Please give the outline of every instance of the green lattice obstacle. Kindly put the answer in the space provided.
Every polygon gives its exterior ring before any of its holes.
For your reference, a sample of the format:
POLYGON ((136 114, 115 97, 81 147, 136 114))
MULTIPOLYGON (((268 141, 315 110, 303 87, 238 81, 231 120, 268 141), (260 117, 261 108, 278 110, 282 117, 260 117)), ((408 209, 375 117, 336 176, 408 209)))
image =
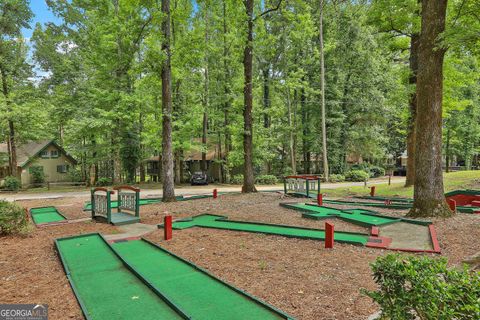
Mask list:
POLYGON ((89 234, 75 237, 56 239, 56 245, 69 281, 86 318, 94 320, 113 319, 183 319, 216 320, 230 319, 234 320, 247 319, 293 319, 284 313, 233 286, 226 283, 193 264, 146 240, 123 241, 112 244, 107 243, 99 234, 89 234))
POLYGON ((140 221, 140 189, 128 186, 120 186, 113 189, 117 191, 117 199, 116 212, 112 214, 112 202, 111 197, 114 192, 104 188, 95 188, 91 190, 91 205, 92 219, 101 218, 114 225, 119 225, 135 223, 140 221))
POLYGON ((315 193, 315 197, 320 191, 321 183, 319 176, 286 176, 284 179, 284 193, 289 194, 301 196, 312 197, 315 193))
POLYGON ((29 213, 33 222, 37 225, 43 225, 53 223, 59 223, 67 221, 66 217, 58 211, 56 207, 52 206, 44 207, 30 208, 29 213))

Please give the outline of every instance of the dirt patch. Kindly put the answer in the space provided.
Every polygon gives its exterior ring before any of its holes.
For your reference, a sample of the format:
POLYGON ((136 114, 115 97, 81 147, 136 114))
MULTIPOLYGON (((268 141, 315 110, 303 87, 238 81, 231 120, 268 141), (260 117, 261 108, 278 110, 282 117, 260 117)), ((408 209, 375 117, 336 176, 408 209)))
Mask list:
MULTIPOLYGON (((147 238, 206 269, 215 275, 256 296, 299 319, 313 320, 330 319, 364 319, 378 309, 369 299, 360 293, 360 288, 374 289, 375 285, 372 279, 369 264, 389 251, 337 243, 332 251, 324 249, 322 241, 295 239, 276 236, 200 228, 193 228, 174 232, 172 241, 162 241, 163 230, 153 231, 147 238)), ((0 237, 0 296, 5 303, 49 303, 51 319, 82 319, 81 311, 70 288, 53 245, 54 238, 91 232, 110 234, 119 232, 116 228, 100 223, 83 222, 73 224, 36 228, 29 237, 0 237)), ((225 215, 231 219, 283 224, 323 229, 324 222, 301 218, 301 212, 279 207, 281 201, 302 201, 302 199, 285 198, 276 193, 260 193, 251 195, 231 195, 221 196, 216 200, 210 198, 190 201, 141 206, 142 223, 161 224, 165 214, 172 214, 175 219, 206 213, 225 215)), ((463 259, 480 251, 480 215, 459 214, 451 219, 433 219, 443 254, 452 265, 458 265, 463 259)), ((81 210, 87 197, 23 201, 19 203, 28 207, 54 205, 70 219, 90 216, 81 210)), ((362 232, 367 233, 368 229, 333 219, 336 230, 362 232)), ((406 213, 396 210, 369 208, 383 214, 398 216, 406 213)), ((352 208, 348 206, 331 206, 341 208, 352 208)))

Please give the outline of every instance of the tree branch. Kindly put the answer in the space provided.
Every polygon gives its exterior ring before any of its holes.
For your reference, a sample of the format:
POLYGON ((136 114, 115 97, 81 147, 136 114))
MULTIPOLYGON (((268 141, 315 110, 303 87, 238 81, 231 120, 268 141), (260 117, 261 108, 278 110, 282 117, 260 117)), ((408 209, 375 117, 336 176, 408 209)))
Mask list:
POLYGON ((259 15, 253 19, 253 21, 257 20, 257 19, 262 17, 274 11, 277 11, 279 9, 282 2, 282 0, 279 0, 276 6, 276 7, 271 8, 266 10, 259 15))

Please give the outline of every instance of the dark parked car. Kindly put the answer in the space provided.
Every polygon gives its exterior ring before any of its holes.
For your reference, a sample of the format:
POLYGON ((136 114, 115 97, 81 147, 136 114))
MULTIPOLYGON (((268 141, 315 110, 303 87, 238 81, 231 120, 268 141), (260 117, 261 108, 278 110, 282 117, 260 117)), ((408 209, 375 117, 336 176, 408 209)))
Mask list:
POLYGON ((202 172, 194 172, 191 178, 191 185, 208 185, 208 178, 206 173, 202 172))

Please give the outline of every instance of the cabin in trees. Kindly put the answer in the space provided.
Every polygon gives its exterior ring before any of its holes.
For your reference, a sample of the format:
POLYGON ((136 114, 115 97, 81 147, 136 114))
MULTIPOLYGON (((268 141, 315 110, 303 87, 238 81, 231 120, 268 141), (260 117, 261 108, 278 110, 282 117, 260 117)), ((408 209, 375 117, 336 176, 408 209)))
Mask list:
MULTIPOLYGON (((183 159, 178 161, 178 159, 174 162, 175 170, 175 176, 179 176, 182 177, 182 182, 186 182, 193 173, 201 171, 202 151, 195 149, 191 149, 191 150, 184 152, 183 159)), ((220 162, 218 161, 221 157, 216 147, 210 145, 206 153, 206 164, 207 168, 206 172, 210 181, 221 181, 222 172, 220 162)), ((151 181, 159 181, 159 176, 161 176, 161 171, 160 156, 152 156, 146 160, 147 170, 147 175, 149 176, 151 181)))
MULTIPOLYGON (((42 140, 40 141, 31 141, 23 144, 17 145, 17 167, 18 177, 24 187, 31 185, 35 182, 32 173, 37 170, 43 172, 44 178, 44 182, 65 182, 70 180, 68 173, 78 162, 65 151, 62 147, 52 140, 42 140)), ((0 181, 9 175, 10 169, 9 167, 8 148, 7 142, 0 144, 0 181)))

